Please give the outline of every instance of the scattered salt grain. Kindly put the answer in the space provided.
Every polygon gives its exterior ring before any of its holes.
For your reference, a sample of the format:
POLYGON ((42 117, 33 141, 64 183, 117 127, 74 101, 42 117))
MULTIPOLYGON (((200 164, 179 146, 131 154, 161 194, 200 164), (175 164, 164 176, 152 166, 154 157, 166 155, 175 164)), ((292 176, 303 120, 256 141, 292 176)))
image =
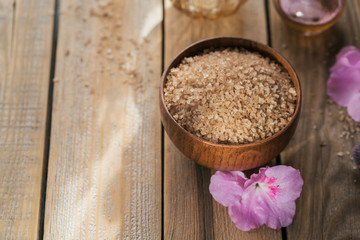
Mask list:
POLYGON ((343 157, 344 155, 344 153, 342 152, 338 152, 337 155, 339 157, 343 157))

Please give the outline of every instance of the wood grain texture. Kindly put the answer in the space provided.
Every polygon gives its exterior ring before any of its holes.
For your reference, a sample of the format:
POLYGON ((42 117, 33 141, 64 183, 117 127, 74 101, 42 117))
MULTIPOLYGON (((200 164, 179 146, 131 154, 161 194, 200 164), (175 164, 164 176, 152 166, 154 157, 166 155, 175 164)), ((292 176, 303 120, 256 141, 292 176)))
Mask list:
POLYGON ((0 1, 0 239, 37 239, 39 235, 41 195, 43 175, 47 111, 52 43, 54 1, 29 0, 17 1, 0 1))
MULTIPOLYGON (((227 209, 214 201, 211 196, 208 189, 211 175, 211 170, 197 165, 186 157, 175 147, 165 133, 164 178, 164 239, 281 239, 281 232, 265 228, 250 232, 243 232, 237 229, 230 219, 227 213, 227 209)), ((237 36, 254 39, 261 42, 266 43, 267 37, 264 3, 262 0, 249 0, 243 5, 235 15, 217 20, 202 20, 190 18, 173 7, 169 1, 165 1, 165 67, 170 63, 171 59, 187 46, 201 39, 218 36, 237 36)))
POLYGON ((311 37, 305 37, 287 27, 281 20, 272 5, 271 12, 271 27, 273 47, 285 56, 293 65, 302 83, 303 93, 303 108, 298 128, 292 141, 282 155, 283 163, 299 169, 304 179, 303 193, 297 203, 297 211, 293 224, 287 228, 288 239, 359 239, 360 233, 360 190, 359 186, 360 180, 359 171, 354 168, 355 164, 350 157, 351 149, 360 138, 360 134, 355 132, 351 133, 351 128, 357 125, 347 117, 341 121, 341 115, 346 115, 346 109, 341 108, 334 104, 329 103, 326 92, 326 84, 329 74, 329 68, 335 63, 335 56, 341 48, 347 45, 354 45, 360 48, 360 1, 352 0, 347 2, 348 6, 344 14, 336 25, 327 31, 317 36, 311 37), (349 133, 342 137, 344 131, 349 133))
POLYGON ((54 81, 54 94, 49 165, 44 234, 45 239, 159 239, 161 235, 161 129, 158 105, 158 90, 161 67, 161 36, 162 4, 160 0, 142 1, 101 1, 84 1, 62 0, 61 3, 56 70, 54 81))

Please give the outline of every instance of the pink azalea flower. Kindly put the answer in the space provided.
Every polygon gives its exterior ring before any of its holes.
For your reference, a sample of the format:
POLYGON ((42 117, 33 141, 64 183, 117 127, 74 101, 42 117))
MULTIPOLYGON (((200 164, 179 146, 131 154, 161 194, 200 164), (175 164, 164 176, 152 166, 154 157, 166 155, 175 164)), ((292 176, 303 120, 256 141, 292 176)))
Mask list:
POLYGON ((338 54, 336 58, 336 63, 331 67, 330 72, 330 76, 327 83, 327 92, 330 98, 331 98, 338 104, 347 108, 349 114, 355 121, 360 122, 360 51, 356 47, 352 46, 348 46, 343 48, 338 54))
POLYGON ((276 229, 287 226, 291 224, 296 210, 295 200, 299 197, 303 186, 303 181, 299 171, 289 166, 280 165, 278 166, 261 168, 258 174, 253 174, 248 180, 242 171, 238 171, 226 172, 218 171, 212 176, 209 188, 210 192, 216 201, 229 208, 229 214, 232 220, 240 230, 247 231, 261 226, 265 224, 271 228, 276 229))

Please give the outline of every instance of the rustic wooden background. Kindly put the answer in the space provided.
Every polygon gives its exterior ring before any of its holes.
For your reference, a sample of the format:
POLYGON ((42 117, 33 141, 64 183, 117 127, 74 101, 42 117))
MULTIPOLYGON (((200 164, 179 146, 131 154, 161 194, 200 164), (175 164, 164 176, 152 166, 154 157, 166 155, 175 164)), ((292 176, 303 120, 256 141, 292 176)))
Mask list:
POLYGON ((213 21, 193 19, 175 9, 168 0, 88 0, 0 0, 0 239, 246 239, 360 239, 360 173, 350 156, 351 149, 360 138, 360 128, 346 115, 346 110, 329 101, 325 92, 329 67, 334 63, 336 54, 344 45, 360 46, 360 1, 348 0, 346 12, 333 28, 315 37, 305 37, 287 27, 278 16, 270 0, 249 0, 232 16, 213 21), (273 164, 286 164, 300 169, 305 182, 301 197, 297 201, 297 211, 293 224, 280 230, 272 230, 265 227, 249 232, 239 231, 230 220, 226 209, 212 199, 207 188, 213 171, 197 165, 184 157, 173 145, 161 128, 158 104, 158 89, 162 70, 179 51, 195 41, 214 36, 240 36, 267 43, 287 58, 297 71, 302 83, 304 103, 298 128, 289 146, 273 164))

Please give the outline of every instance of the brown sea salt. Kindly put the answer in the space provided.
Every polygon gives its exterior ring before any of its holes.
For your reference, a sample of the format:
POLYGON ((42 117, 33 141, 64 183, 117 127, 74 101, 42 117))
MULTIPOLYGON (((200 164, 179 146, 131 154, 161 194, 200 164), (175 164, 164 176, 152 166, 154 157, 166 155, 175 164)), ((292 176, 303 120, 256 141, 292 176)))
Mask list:
POLYGON ((257 142, 273 135, 285 127, 290 120, 295 110, 297 94, 289 75, 280 65, 257 53, 241 49, 229 49, 206 50, 200 55, 183 59, 179 65, 171 69, 168 75, 164 91, 165 104, 173 118, 185 129, 199 137, 216 143, 237 144, 257 142))

